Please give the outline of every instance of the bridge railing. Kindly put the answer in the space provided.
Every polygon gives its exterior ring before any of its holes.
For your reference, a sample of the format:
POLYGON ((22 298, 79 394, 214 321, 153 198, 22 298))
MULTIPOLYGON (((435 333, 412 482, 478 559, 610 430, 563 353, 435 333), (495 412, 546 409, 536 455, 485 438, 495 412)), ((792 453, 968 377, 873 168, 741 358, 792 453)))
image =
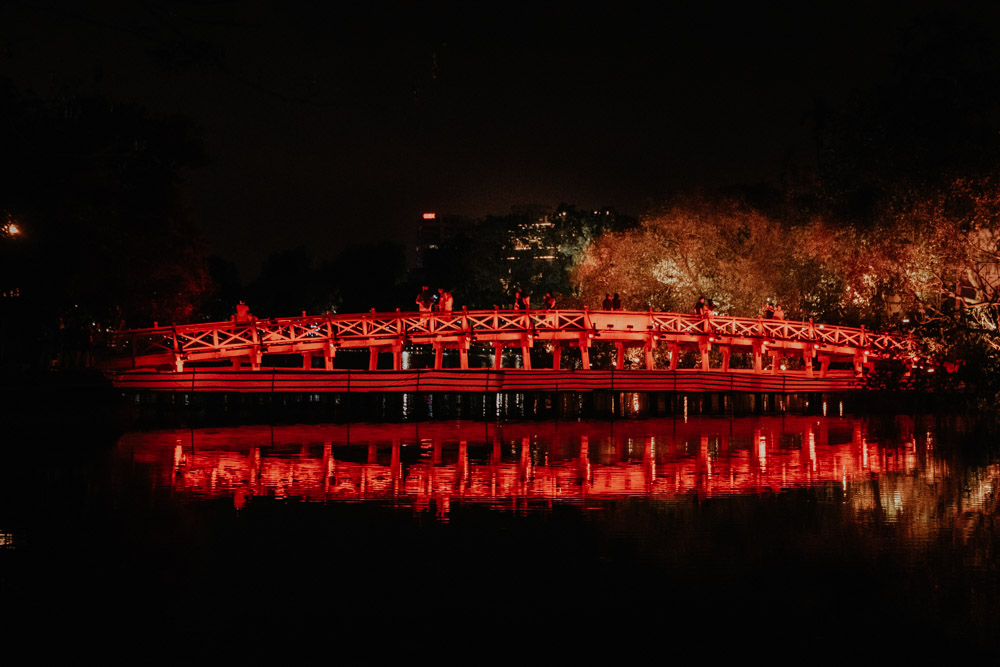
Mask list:
POLYGON ((138 358, 161 355, 236 352, 243 350, 316 343, 368 345, 386 345, 401 339, 425 342, 463 337, 518 335, 525 332, 543 335, 590 333, 597 337, 622 338, 621 334, 664 334, 686 339, 709 335, 774 342, 783 341, 812 343, 898 356, 912 353, 912 339, 896 334, 870 332, 862 328, 835 326, 800 321, 734 317, 719 315, 708 317, 692 314, 645 311, 537 310, 495 310, 416 313, 375 313, 278 318, 191 324, 116 332, 109 343, 108 352, 113 356, 138 358))

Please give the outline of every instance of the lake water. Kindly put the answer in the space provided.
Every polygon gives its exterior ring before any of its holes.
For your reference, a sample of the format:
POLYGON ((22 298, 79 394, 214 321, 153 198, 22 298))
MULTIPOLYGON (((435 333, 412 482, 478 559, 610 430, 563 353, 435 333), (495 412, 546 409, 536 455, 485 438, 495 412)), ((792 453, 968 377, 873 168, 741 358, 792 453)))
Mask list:
POLYGON ((133 432, 104 445, 41 436, 8 444, 9 458, 0 470, 0 591, 7 648, 27 641, 36 654, 94 652, 145 661, 322 658, 485 660, 498 656, 639 656, 651 648, 661 659, 797 651, 796 656, 863 651, 892 655, 950 646, 996 646, 1000 617, 1000 495, 1000 457, 995 437, 972 431, 959 422, 922 418, 780 417, 710 418, 490 423, 467 421, 188 429, 133 432))

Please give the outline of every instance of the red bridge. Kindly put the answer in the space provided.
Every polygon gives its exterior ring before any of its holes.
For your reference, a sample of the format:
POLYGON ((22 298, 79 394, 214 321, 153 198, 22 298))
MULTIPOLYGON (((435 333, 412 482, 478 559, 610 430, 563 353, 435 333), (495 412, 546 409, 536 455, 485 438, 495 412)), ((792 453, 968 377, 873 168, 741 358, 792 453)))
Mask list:
MULTIPOLYGON (((343 375, 334 372, 338 350, 369 349, 369 371, 378 371, 379 353, 391 353, 393 371, 404 371, 404 351, 421 345, 434 351, 434 371, 442 371, 444 349, 457 349, 460 369, 469 371, 469 351, 483 345, 493 352, 490 371, 504 370, 504 349, 513 348, 512 362, 525 371, 532 371, 531 349, 540 344, 552 352, 551 372, 560 370, 564 347, 578 353, 583 372, 590 371, 590 350, 596 343, 614 346, 614 370, 623 371, 628 348, 642 351, 632 355, 645 369, 618 374, 620 387, 623 374, 638 377, 656 369, 656 349, 668 351, 666 366, 668 371, 700 371, 709 376, 768 374, 808 380, 860 375, 862 369, 888 359, 916 359, 912 338, 851 328, 797 321, 654 312, 569 310, 463 311, 450 312, 331 315, 180 325, 115 333, 102 367, 109 371, 148 369, 165 381, 172 375, 176 389, 195 384, 195 372, 260 378, 263 355, 300 355, 304 372, 295 372, 301 391, 309 391, 301 382, 302 375, 343 375), (683 351, 700 352, 695 369, 678 368, 683 351), (733 354, 744 355, 743 371, 729 366, 733 354), (230 360, 232 371, 218 368, 220 360, 230 360), (322 368, 313 368, 316 357, 323 358, 322 368), (845 367, 838 372, 830 369, 831 362, 845 367)), ((502 390, 503 386, 487 381, 473 390, 502 390)), ((397 391, 413 390, 399 385, 397 391)), ((264 370, 271 376, 277 369, 264 370)), ((423 390, 432 390, 425 381, 423 390)), ((720 383, 734 386, 732 380, 720 383)))

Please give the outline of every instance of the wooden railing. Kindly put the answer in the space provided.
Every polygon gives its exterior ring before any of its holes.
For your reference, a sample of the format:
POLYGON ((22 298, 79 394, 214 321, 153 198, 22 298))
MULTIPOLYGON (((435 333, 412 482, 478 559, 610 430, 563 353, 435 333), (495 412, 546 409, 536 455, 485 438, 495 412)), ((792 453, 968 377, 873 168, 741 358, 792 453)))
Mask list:
POLYGON ((534 340, 571 342, 584 349, 593 342, 607 341, 622 345, 644 345, 648 348, 662 343, 682 347, 728 346, 735 350, 765 347, 844 357, 871 355, 876 358, 912 356, 915 348, 911 338, 896 334, 870 332, 865 329, 798 321, 640 311, 542 310, 496 310, 419 313, 376 313, 309 316, 191 324, 116 332, 107 343, 103 364, 107 367, 176 365, 179 371, 184 362, 266 354, 322 354, 328 358, 342 348, 399 348, 408 344, 457 347, 466 351, 472 343, 530 346, 534 340))

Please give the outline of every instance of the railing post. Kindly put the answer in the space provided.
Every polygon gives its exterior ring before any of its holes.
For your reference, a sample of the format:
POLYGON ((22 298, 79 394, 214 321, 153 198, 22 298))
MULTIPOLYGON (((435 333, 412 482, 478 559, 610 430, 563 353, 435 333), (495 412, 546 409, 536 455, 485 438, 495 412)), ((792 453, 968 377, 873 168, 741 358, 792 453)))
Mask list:
POLYGON ((250 356, 252 370, 260 370, 261 356, 261 343, 256 318, 251 318, 250 322, 251 332, 251 337, 253 344, 250 356))

